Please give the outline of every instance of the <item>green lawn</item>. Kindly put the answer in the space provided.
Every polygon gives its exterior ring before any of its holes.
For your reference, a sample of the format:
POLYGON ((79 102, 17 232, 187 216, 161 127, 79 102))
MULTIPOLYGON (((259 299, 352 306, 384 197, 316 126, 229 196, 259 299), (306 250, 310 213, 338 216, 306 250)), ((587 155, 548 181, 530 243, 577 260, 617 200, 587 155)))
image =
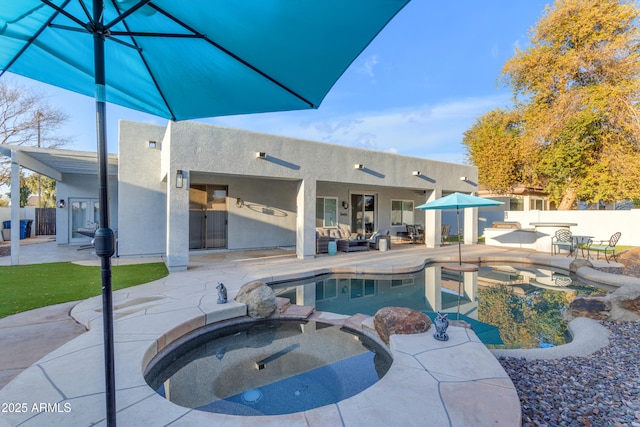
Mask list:
MULTIPOLYGON (((84 299, 101 294, 102 290, 101 279, 101 268, 82 266, 71 263, 51 263, 43 264, 0 267, 0 318, 24 311, 55 304, 84 299)), ((129 265, 112 267, 112 285, 113 291, 145 283, 165 277, 168 273, 165 264, 161 263, 129 265)))

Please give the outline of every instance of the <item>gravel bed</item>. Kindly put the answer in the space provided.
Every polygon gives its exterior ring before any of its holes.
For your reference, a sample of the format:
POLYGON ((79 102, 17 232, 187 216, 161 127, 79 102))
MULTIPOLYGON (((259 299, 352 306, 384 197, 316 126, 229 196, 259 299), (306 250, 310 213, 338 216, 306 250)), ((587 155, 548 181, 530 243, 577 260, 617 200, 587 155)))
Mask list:
POLYGON ((630 322, 603 321, 602 324, 611 331, 610 345, 586 357, 566 357, 555 360, 537 360, 529 361, 519 358, 499 358, 500 362, 512 380, 520 398, 522 413, 522 427, 543 426, 640 427, 640 321, 630 322))

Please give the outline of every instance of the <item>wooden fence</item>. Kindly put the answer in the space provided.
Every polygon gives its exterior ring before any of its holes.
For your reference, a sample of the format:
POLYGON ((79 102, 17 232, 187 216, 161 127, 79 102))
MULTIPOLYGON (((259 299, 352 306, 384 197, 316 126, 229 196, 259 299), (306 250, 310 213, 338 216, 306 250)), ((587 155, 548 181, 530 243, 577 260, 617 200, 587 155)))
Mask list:
POLYGON ((35 235, 56 235, 56 208, 36 208, 36 220, 35 235))

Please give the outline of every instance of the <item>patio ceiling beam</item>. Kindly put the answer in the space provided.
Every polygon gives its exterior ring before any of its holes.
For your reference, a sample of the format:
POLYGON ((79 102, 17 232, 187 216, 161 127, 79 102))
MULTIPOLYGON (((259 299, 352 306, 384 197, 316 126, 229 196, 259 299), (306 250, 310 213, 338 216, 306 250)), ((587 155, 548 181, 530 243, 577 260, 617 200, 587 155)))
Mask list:
POLYGON ((48 177, 57 181, 63 181, 63 176, 62 172, 40 161, 26 153, 22 151, 18 150, 12 150, 16 155, 15 157, 20 166, 21 166, 32 171, 48 177))

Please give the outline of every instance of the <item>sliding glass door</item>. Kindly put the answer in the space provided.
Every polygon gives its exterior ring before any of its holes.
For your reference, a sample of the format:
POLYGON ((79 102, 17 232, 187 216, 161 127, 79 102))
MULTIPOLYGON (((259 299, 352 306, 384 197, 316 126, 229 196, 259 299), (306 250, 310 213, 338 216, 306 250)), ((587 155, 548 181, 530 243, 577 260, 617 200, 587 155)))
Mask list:
POLYGON ((372 194, 351 194, 351 205, 352 209, 351 214, 351 231, 367 237, 373 233, 376 228, 376 197, 372 194))
POLYGON ((99 210, 98 199, 88 199, 70 198, 69 203, 71 212, 70 219, 70 243, 86 243, 90 242, 98 226, 99 220, 99 210))

